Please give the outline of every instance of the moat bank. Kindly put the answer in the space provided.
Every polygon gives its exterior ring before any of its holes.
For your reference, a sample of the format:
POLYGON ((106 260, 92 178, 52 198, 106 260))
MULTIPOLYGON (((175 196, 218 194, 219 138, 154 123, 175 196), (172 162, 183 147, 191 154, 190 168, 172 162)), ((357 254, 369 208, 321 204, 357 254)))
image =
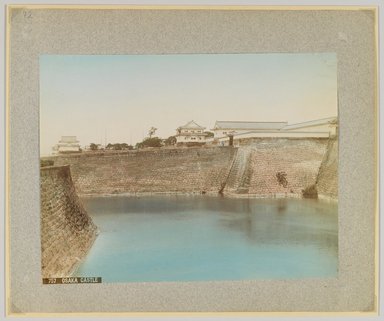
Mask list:
POLYGON ((157 149, 123 152, 104 152, 63 155, 43 158, 53 160, 56 165, 70 165, 74 184, 79 195, 102 195, 125 194, 130 195, 152 193, 183 193, 214 194, 221 193, 225 195, 241 196, 248 194, 253 197, 301 197, 303 190, 319 185, 319 196, 333 199, 337 199, 337 142, 326 139, 315 139, 259 138, 239 147, 212 147, 190 148, 157 149))

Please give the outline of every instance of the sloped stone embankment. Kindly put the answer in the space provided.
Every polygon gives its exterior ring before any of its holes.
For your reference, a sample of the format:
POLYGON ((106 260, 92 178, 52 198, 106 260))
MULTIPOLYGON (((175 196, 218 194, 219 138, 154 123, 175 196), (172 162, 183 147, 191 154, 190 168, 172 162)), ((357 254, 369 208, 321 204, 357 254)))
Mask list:
POLYGON ((41 168, 41 217, 42 277, 59 277, 68 276, 76 265, 86 254, 92 245, 96 237, 97 228, 94 224, 82 205, 76 193, 72 180, 69 166, 52 166, 41 168))

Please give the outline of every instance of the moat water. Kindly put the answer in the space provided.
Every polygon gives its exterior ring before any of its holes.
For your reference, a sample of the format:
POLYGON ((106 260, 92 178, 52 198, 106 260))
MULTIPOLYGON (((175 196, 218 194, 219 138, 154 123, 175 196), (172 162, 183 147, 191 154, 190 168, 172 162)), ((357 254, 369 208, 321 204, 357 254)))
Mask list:
POLYGON ((237 199, 208 196, 169 196, 164 196, 83 198, 83 203, 100 231, 99 235, 89 253, 77 270, 74 276, 101 276, 104 282, 137 282, 235 280, 337 277, 338 267, 338 251, 337 204, 318 200, 286 199, 237 199))

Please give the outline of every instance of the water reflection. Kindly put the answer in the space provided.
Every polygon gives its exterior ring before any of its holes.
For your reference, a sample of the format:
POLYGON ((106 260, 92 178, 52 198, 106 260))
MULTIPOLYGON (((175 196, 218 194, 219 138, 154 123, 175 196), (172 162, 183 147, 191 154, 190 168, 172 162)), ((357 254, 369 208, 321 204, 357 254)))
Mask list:
POLYGON ((312 200, 284 199, 232 199, 223 197, 203 196, 174 196, 123 197, 93 198, 83 200, 87 209, 100 229, 101 233, 87 258, 77 272, 81 275, 91 275, 103 276, 106 281, 164 281, 250 279, 255 278, 320 277, 337 275, 337 204, 312 200))
POLYGON ((337 209, 336 205, 314 201, 285 199, 265 200, 244 199, 240 202, 223 202, 224 209, 220 208, 220 218, 219 223, 223 226, 236 232, 243 233, 249 240, 259 244, 264 243, 272 244, 289 243, 297 244, 314 243, 324 248, 332 246, 337 248, 337 209))

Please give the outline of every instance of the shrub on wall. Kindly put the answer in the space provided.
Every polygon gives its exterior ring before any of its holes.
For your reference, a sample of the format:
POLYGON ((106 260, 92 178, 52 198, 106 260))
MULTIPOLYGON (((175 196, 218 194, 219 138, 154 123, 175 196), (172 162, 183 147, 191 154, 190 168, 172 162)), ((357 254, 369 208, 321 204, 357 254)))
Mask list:
POLYGON ((284 187, 285 189, 288 186, 287 175, 284 171, 280 171, 276 173, 276 177, 279 184, 280 185, 284 187))
POLYGON ((318 195, 316 185, 314 184, 309 186, 303 190, 302 189, 302 194, 303 198, 318 198, 318 195))
POLYGON ((201 146, 205 145, 205 143, 197 142, 189 142, 185 143, 187 147, 192 147, 201 146))
POLYGON ((40 160, 40 165, 41 167, 52 166, 54 165, 54 161, 52 160, 40 160))

